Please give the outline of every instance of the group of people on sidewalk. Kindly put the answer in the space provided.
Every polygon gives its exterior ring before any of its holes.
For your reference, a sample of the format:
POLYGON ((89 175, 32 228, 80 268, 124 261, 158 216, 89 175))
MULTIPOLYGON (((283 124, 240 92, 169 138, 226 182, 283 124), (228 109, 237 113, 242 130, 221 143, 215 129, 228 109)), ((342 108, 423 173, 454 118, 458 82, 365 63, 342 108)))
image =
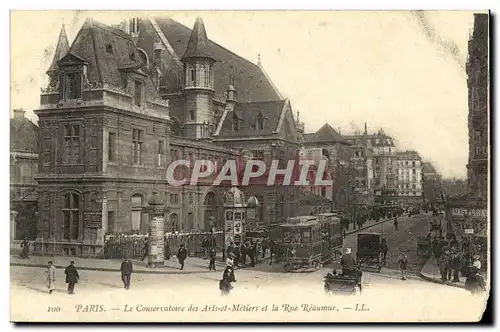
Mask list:
POLYGON ((439 267, 442 282, 444 283, 448 281, 455 282, 460 282, 459 276, 467 277, 475 270, 479 271, 481 268, 481 264, 479 255, 475 255, 469 252, 466 242, 462 242, 462 247, 454 234, 447 237, 435 238, 431 243, 431 249, 432 253, 436 259, 439 267))

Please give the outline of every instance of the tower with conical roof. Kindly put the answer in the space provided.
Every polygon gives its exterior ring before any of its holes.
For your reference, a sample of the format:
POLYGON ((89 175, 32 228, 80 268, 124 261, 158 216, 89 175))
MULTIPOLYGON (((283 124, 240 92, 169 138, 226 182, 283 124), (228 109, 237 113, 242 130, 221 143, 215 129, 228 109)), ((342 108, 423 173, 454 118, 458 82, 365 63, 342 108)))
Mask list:
POLYGON ((190 138, 201 139, 210 137, 210 128, 217 125, 213 123, 213 114, 212 109, 214 92, 214 72, 213 68, 216 61, 210 49, 206 31, 202 19, 198 17, 195 23, 185 52, 181 60, 184 65, 185 82, 184 86, 185 106, 185 117, 184 121, 185 135, 190 138))
POLYGON ((51 64, 49 68, 46 73, 49 77, 49 87, 56 88, 59 81, 59 69, 58 62, 68 53, 69 49, 69 44, 65 29, 64 23, 61 28, 53 59, 51 64))

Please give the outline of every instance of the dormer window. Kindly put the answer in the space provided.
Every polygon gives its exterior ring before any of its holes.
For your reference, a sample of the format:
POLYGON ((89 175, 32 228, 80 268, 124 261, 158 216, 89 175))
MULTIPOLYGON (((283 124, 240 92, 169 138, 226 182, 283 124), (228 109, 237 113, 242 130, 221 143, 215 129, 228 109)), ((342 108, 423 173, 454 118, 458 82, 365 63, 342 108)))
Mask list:
POLYGON ((259 111, 257 119, 257 130, 263 130, 264 128, 264 117, 260 111, 259 111))
POLYGON ((111 43, 107 43, 109 44, 106 44, 106 52, 108 53, 113 54, 113 48, 111 43))
POLYGON ((131 61, 135 61, 135 53, 133 52, 132 51, 129 55, 131 61))
POLYGON ((62 99, 68 100, 69 99, 77 99, 81 98, 81 72, 69 72, 62 75, 61 93, 62 99))
POLYGON ((214 124, 216 125, 220 122, 221 114, 219 110, 220 109, 215 108, 214 111, 214 124))
POLYGON ((143 88, 143 83, 140 81, 136 80, 135 82, 134 80, 134 102, 136 106, 141 106, 142 102, 143 88))
POLYGON ((237 132, 238 130, 239 132, 239 119, 235 113, 233 113, 233 131, 237 132))

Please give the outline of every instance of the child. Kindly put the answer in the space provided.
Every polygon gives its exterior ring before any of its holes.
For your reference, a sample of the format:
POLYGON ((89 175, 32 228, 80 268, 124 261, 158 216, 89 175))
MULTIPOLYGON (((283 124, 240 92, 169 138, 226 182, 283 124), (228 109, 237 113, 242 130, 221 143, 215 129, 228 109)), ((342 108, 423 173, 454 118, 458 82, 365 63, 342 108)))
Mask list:
POLYGON ((399 257, 399 265, 402 277, 401 279, 404 280, 406 280, 406 276, 407 262, 408 258, 406 254, 407 253, 402 252, 399 257))

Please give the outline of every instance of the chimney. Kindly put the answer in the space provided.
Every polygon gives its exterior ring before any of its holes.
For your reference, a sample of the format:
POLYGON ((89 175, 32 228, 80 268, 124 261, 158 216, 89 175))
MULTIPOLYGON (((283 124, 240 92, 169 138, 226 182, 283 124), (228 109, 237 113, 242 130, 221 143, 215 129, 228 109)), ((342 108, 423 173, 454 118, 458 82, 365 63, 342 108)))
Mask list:
POLYGON ((23 119, 25 117, 25 113, 24 109, 20 108, 21 109, 14 109, 14 119, 23 119))

